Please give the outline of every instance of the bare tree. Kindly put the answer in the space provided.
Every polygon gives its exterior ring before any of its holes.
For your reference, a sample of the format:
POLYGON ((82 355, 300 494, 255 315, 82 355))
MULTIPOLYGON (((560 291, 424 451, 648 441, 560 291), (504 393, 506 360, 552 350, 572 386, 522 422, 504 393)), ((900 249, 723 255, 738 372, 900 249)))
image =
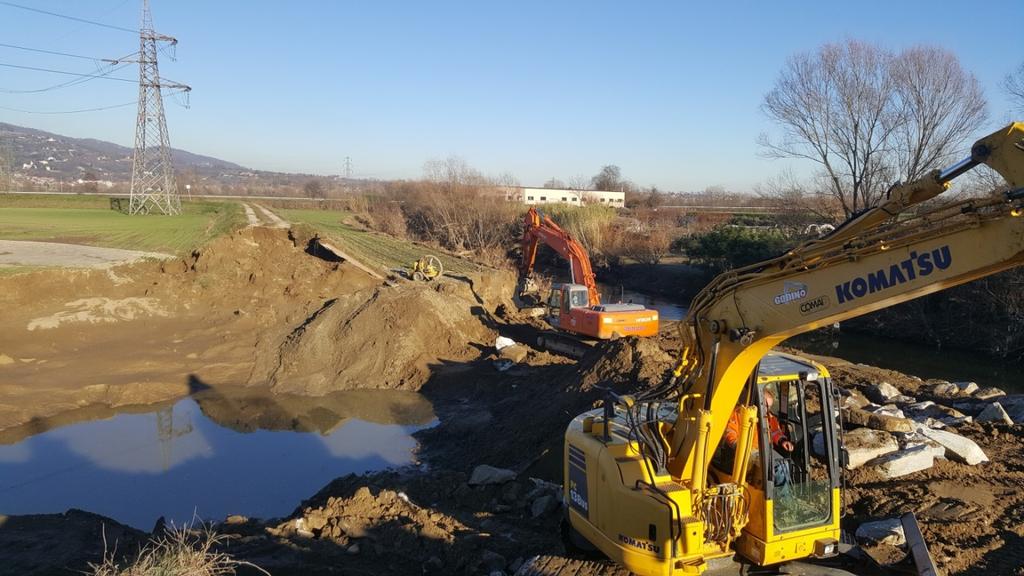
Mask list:
POLYGON ((326 197, 326 188, 322 181, 316 179, 312 179, 303 184, 303 191, 305 192, 306 196, 312 199, 322 199, 326 197))
POLYGON ((408 222, 413 232, 423 237, 434 241, 451 250, 491 250, 507 246, 509 233, 517 224, 515 219, 517 208, 515 204, 497 201, 502 188, 515 182, 507 176, 497 180, 488 179, 457 156, 445 160, 428 162, 424 167, 425 181, 415 184, 408 208, 408 222))
POLYGON ((547 181, 543 184, 543 188, 550 189, 566 189, 566 184, 562 181, 553 177, 547 181))
POLYGON ((615 165, 605 165, 598 174, 593 177, 591 181, 591 185, 594 190, 617 191, 623 188, 624 182, 622 178, 621 171, 619 167, 615 165))
POLYGON ((568 184, 568 188, 574 190, 589 190, 589 182, 588 178, 582 175, 577 175, 569 179, 568 184))
POLYGON ((871 44, 850 40, 842 44, 827 44, 814 53, 800 53, 791 58, 761 105, 764 113, 782 128, 782 137, 773 141, 763 134, 760 141, 768 157, 804 159, 818 164, 818 184, 838 201, 846 217, 878 203, 894 180, 915 178, 951 157, 984 121, 987 113, 984 98, 974 76, 963 70, 955 56, 938 48, 922 47, 909 49, 897 55, 871 44))
POLYGON ((1003 88, 1010 97, 1013 103, 1018 111, 1024 112, 1024 61, 1016 69, 1016 70, 1005 77, 1003 83, 1003 88))
POLYGON ((897 164, 898 176, 906 182, 922 177, 932 169, 950 164, 964 155, 960 146, 981 128, 987 116, 985 98, 976 78, 962 68, 956 56, 944 50, 932 47, 917 47, 903 51, 891 61, 891 72, 896 84, 898 122, 895 129, 893 155, 897 164))

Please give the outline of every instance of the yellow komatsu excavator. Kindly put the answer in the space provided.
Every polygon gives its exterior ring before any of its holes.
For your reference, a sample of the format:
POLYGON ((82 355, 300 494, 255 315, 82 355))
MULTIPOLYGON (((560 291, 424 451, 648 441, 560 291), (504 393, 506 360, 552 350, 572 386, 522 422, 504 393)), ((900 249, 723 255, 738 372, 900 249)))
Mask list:
POLYGON ((914 182, 892 186, 884 203, 854 217, 826 237, 807 242, 776 258, 719 275, 693 300, 682 328, 683 346, 677 366, 663 384, 631 397, 610 397, 603 408, 578 415, 567 428, 564 449, 564 493, 571 530, 630 571, 643 576, 697 575, 738 555, 748 564, 763 566, 835 555, 840 537, 842 450, 836 393, 823 366, 798 358, 768 352, 787 338, 1024 264, 1024 131, 1024 124, 1014 123, 976 142, 968 159, 914 182), (961 200, 911 212, 907 209, 942 194, 953 179, 982 163, 998 171, 1010 186, 988 197, 961 200))

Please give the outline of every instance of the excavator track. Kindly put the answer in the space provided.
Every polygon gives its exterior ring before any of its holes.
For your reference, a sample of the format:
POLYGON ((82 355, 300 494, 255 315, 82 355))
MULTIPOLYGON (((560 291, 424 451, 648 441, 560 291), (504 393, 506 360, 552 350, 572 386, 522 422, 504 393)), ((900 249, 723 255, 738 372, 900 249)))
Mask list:
POLYGON ((564 355, 571 358, 579 359, 583 358, 590 349, 592 349, 596 341, 580 339, 571 334, 554 331, 544 331, 538 335, 536 343, 540 349, 564 355))
MULTIPOLYGON (((631 572, 608 561, 583 560, 550 555, 532 557, 523 564, 514 576, 632 576, 631 572)), ((856 576, 858 572, 851 572, 841 568, 802 562, 793 562, 773 567, 758 567, 728 559, 722 559, 717 562, 712 562, 703 576, 787 575, 792 576, 856 576)))
POLYGON ((630 576, 631 572, 610 562, 574 559, 558 556, 544 555, 534 557, 526 561, 515 574, 515 576, 630 576))

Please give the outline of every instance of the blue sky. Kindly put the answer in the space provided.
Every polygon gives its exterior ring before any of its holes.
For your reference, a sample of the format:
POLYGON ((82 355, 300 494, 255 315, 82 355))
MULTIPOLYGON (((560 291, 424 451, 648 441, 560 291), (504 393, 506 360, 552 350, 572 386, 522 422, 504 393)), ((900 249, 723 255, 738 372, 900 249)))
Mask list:
MULTIPOLYGON (((648 2, 362 2, 226 0, 152 0, 156 30, 179 38, 176 61, 161 59, 161 74, 193 86, 189 110, 167 100, 171 145, 261 169, 329 174, 343 172, 344 156, 351 156, 355 176, 383 178, 417 177, 425 161, 456 154, 486 174, 510 173, 526 185, 538 185, 551 177, 593 176, 603 164, 616 163, 637 184, 671 190, 698 190, 715 184, 742 191, 791 167, 800 174, 805 165, 760 157, 757 136, 774 128, 758 108, 789 55, 850 37, 896 48, 928 43, 952 50, 978 78, 988 97, 993 127, 1009 118, 1010 104, 997 85, 1024 57, 1024 40, 1015 29, 1024 19, 1024 1, 1007 0, 971 5, 926 1, 798 2, 794 1, 648 2)), ((132 145, 135 107, 71 115, 24 114, 2 108, 53 112, 133 102, 138 89, 129 82, 94 80, 78 86, 29 95, 5 92, 48 86, 71 78, 0 67, 0 121, 132 145)), ((0 42, 107 58, 134 52, 139 40, 131 34, 28 12, 0 4, 0 42)), ((137 26, 140 0, 11 0, 16 3, 129 28, 137 26)), ((0 62, 89 73, 93 62, 0 48, 0 62)), ((115 76, 135 79, 138 70, 130 66, 115 76)))

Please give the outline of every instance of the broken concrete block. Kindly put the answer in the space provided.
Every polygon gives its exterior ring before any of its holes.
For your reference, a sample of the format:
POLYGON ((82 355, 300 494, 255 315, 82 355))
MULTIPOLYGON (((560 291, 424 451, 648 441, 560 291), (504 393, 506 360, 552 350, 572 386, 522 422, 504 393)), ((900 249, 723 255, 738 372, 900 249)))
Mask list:
POLYGON ((843 396, 841 405, 845 408, 861 408, 870 404, 870 401, 863 393, 856 389, 841 389, 842 396, 843 396))
POLYGON ((973 441, 963 436, 949 431, 932 429, 925 427, 918 427, 917 432, 945 447, 948 458, 971 465, 975 465, 989 460, 980 447, 973 441))
POLYGON ((883 406, 873 406, 865 407, 864 410, 876 414, 900 418, 907 418, 904 412, 894 404, 887 404, 883 406))
POLYGON ((497 484, 502 484, 511 481, 516 477, 516 473, 511 470, 499 468, 487 465, 479 465, 474 469, 468 482, 470 486, 497 484))
POLYGON ((973 423, 973 417, 969 416, 956 417, 949 416, 937 419, 947 427, 956 427, 966 423, 973 423))
POLYGON ((495 349, 499 351, 507 347, 516 345, 517 344, 513 339, 502 336, 498 336, 495 341, 495 349))
POLYGON ((529 348, 521 344, 514 344, 501 348, 498 354, 501 359, 509 360, 515 363, 520 363, 524 361, 529 353, 529 348))
POLYGON ((1012 419, 1015 424, 1024 424, 1024 405, 1014 405, 1007 409, 1008 416, 1012 419))
POLYGON ((863 523, 856 529, 856 536, 857 540, 864 542, 887 544, 894 546, 902 546, 906 544, 906 540, 904 530, 901 522, 899 518, 892 518, 883 520, 863 523))
POLYGON ((943 398, 949 398, 957 396, 960 390, 958 386, 949 382, 944 381, 940 381, 933 387, 932 391, 933 395, 943 398))
POLYGON ((874 458, 897 451, 899 447, 897 440, 888 432, 866 428, 859 428, 843 435, 843 443, 847 450, 849 459, 848 464, 848 470, 858 468, 874 458))
POLYGON ((891 399, 902 395, 899 389, 885 381, 868 386, 866 390, 866 394, 871 400, 880 404, 890 403, 891 399))
POLYGON ((860 409, 847 409, 845 412, 845 419, 848 423, 859 426, 866 427, 889 432, 909 432, 913 431, 915 427, 915 423, 909 419, 896 417, 880 414, 876 414, 860 409))
POLYGON ((973 394, 979 390, 979 386, 974 382, 957 382, 952 384, 958 388, 958 396, 969 396, 973 394))
POLYGON ((941 408, 932 401, 923 401, 903 406, 903 410, 908 417, 914 419, 930 417, 932 418, 945 415, 941 408))
POLYGON ((1007 394, 1002 390, 995 387, 986 387, 979 390, 973 394, 973 397, 979 400, 988 400, 999 397, 1005 396, 1007 394))
POLYGON ((899 444, 900 449, 907 450, 922 447, 932 452, 935 458, 945 458, 945 448, 940 444, 916 432, 910 433, 898 433, 894 434, 899 444))
POLYGON ((993 402, 989 404, 977 415, 976 420, 979 422, 997 422, 1011 425, 1015 422, 1008 414, 999 402, 993 402))
POLYGON ((893 479, 930 468, 934 465, 934 451, 925 446, 916 446, 916 447, 887 454, 874 459, 865 464, 872 467, 887 479, 893 479))

